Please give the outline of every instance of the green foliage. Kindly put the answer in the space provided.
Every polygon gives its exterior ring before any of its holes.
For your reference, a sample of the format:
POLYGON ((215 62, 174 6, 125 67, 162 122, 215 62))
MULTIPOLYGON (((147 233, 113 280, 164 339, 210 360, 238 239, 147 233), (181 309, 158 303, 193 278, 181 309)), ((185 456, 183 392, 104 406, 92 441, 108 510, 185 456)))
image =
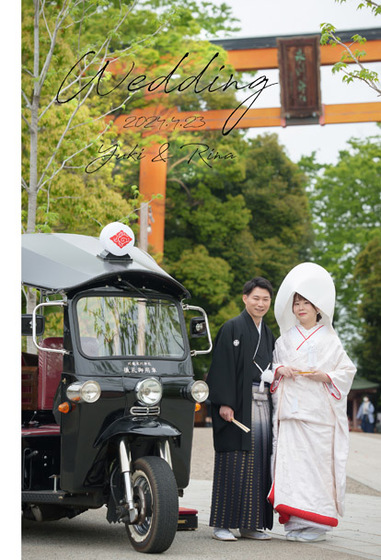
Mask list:
MULTIPOLYGON (((179 70, 180 76, 200 68, 217 49, 205 41, 199 41, 196 37, 206 33, 213 34, 235 30, 230 8, 224 4, 219 7, 203 2, 201 6, 192 0, 186 4, 177 0, 148 0, 139 2, 106 0, 86 4, 72 0, 65 2, 39 2, 39 29, 38 42, 34 42, 34 1, 24 0, 22 6, 23 134, 22 171, 24 192, 22 197, 24 229, 44 231, 74 231, 98 234, 100 225, 128 216, 133 220, 142 199, 131 192, 130 184, 136 182, 137 163, 113 158, 93 175, 85 172, 87 165, 99 156, 100 151, 118 143, 121 150, 130 144, 135 145, 140 136, 133 132, 120 137, 111 123, 104 118, 108 113, 116 115, 148 104, 142 91, 129 94, 121 84, 121 75, 106 71, 103 75, 98 94, 95 87, 89 95, 89 88, 97 83, 93 79, 110 55, 117 59, 122 72, 127 72, 135 64, 131 79, 141 74, 142 67, 151 80, 172 69, 184 49, 184 39, 189 40, 189 50, 198 54, 192 57, 186 67, 179 70), (64 101, 86 86, 82 93, 67 103, 57 105, 53 101, 68 71, 90 50, 96 53, 93 58, 88 55, 65 82, 59 98, 64 101), (70 80, 77 76, 77 82, 67 88, 70 80), (36 194, 38 203, 32 205, 36 194)), ((188 110, 193 110, 187 93, 180 97, 188 110)), ((176 103, 175 93, 165 100, 170 107, 176 103)), ((221 52, 221 65, 227 57, 221 52)), ((230 91, 225 97, 228 104, 231 97, 230 91)))
POLYGON ((217 308, 226 303, 229 297, 229 288, 231 281, 231 270, 229 264, 224 260, 218 257, 214 257, 210 256, 207 249, 202 245, 197 245, 193 248, 182 252, 181 258, 170 266, 171 273, 178 278, 182 278, 185 284, 191 292, 195 302, 202 306, 213 306, 217 308))
MULTIPOLYGON (((379 3, 372 0, 367 0, 363 1, 359 1, 358 4, 357 9, 360 10, 364 8, 368 8, 376 15, 381 13, 381 6, 379 3)), ((334 0, 338 3, 342 4, 347 2, 347 0, 334 0)))
MULTIPOLYGON (((305 259, 308 246, 311 240, 310 219, 307 198, 305 192, 306 178, 297 165, 290 161, 279 144, 276 135, 267 135, 247 140, 238 131, 224 139, 224 145, 240 154, 235 160, 219 161, 210 170, 201 162, 191 165, 184 161, 172 168, 168 176, 166 218, 165 264, 172 273, 176 272, 178 279, 186 284, 196 299, 201 297, 210 317, 212 331, 216 332, 224 321, 243 309, 242 288, 246 280, 258 275, 268 277, 276 289, 291 267, 305 259), (200 293, 197 284, 190 287, 188 273, 195 274, 195 278, 211 274, 207 266, 214 267, 223 283, 210 284, 210 293, 200 293), (222 259, 231 272, 225 275, 207 259, 222 259), (201 242, 203 247, 202 257, 190 259, 201 242), (187 272, 183 265, 179 267, 177 263, 182 262, 185 254, 187 266, 197 272, 187 272), (224 299, 218 296, 221 287, 223 291, 224 299), (202 274, 200 263, 205 263, 202 274), (211 297, 214 291, 217 298, 211 297)), ((275 321, 270 314, 270 321, 275 328, 275 321)), ((211 136, 215 142, 219 138, 211 136)))
POLYGON ((31 219, 30 212, 36 212, 34 229, 38 231, 70 231, 93 234, 99 233, 99 226, 118 219, 129 214, 138 201, 130 203, 123 199, 121 192, 121 180, 113 177, 112 168, 105 167, 96 177, 85 173, 84 168, 95 151, 95 140, 103 130, 107 130, 104 135, 105 142, 115 139, 115 132, 103 122, 97 120, 104 111, 104 107, 97 104, 95 99, 87 105, 81 105, 76 99, 62 106, 52 102, 62 79, 62 69, 73 65, 77 56, 79 30, 74 22, 78 14, 74 2, 67 3, 74 8, 68 10, 65 23, 59 30, 50 64, 48 64, 52 30, 56 23, 57 11, 63 7, 52 2, 40 6, 39 39, 37 46, 33 41, 33 29, 34 7, 32 2, 25 0, 23 4, 23 27, 22 31, 23 53, 23 96, 22 163, 22 173, 24 178, 23 205, 23 227, 27 230, 27 218, 31 219), (36 95, 32 88, 40 86, 37 110, 32 108, 36 95), (29 205, 32 193, 37 193, 37 205, 34 211, 29 205), (36 78, 35 70, 35 50, 38 46, 39 70, 36 78), (33 151, 32 138, 38 134, 37 150, 33 151), (32 176, 30 169, 36 165, 36 181, 32 176), (47 69, 46 77, 42 78, 44 64, 47 69), (38 121, 37 128, 33 123, 34 114, 38 121))
MULTIPOLYGON (((321 26, 321 39, 320 41, 322 45, 330 44, 334 46, 340 45, 344 49, 341 55, 340 61, 333 65, 332 69, 332 73, 343 73, 342 82, 349 84, 356 80, 362 81, 370 87, 380 94, 379 78, 377 72, 369 70, 368 68, 364 67, 360 59, 366 55, 366 51, 357 49, 352 50, 352 45, 347 46, 337 34, 336 29, 331 23, 323 23, 321 26), (351 69, 348 63, 355 63, 361 69, 351 69)), ((373 12, 375 16, 381 14, 381 5, 373 1, 359 2, 357 9, 368 8, 373 12)), ((366 44, 367 39, 359 34, 354 34, 352 37, 353 42, 362 45, 366 44)), ((343 4, 346 0, 335 0, 343 4)))
POLYGON ((315 240, 313 251, 314 260, 330 271, 335 281, 337 293, 337 309, 336 326, 349 344, 357 331, 357 318, 353 311, 361 297, 361 286, 352 280, 357 256, 366 246, 380 225, 381 206, 380 201, 381 151, 381 135, 364 140, 349 140, 349 149, 341 151, 337 165, 328 165, 319 170, 310 164, 310 170, 315 176, 314 185, 308 194, 312 211, 315 240))
POLYGON ((355 351, 358 358, 359 374, 370 380, 381 384, 381 365, 379 357, 379 350, 381 347, 381 237, 379 231, 371 239, 357 257, 354 278, 358 283, 362 294, 359 306, 359 314, 362 319, 362 323, 360 324, 361 342, 355 347, 355 351))
MULTIPOLYGON (((381 311, 378 304, 379 296, 379 265, 371 260, 379 258, 379 241, 371 239, 380 226, 380 137, 362 143, 353 139, 350 143, 353 152, 345 151, 340 154, 340 160, 337 166, 326 166, 323 175, 317 178, 316 187, 311 195, 311 204, 313 209, 316 238, 315 255, 332 273, 336 281, 337 295, 339 313, 337 326, 359 358, 360 372, 369 379, 381 380, 378 351, 380 346, 379 331, 374 325, 380 321, 381 311), (352 311, 360 300, 359 313, 363 321, 359 329, 358 319, 352 311)), ((364 82, 380 95, 381 91, 379 78, 377 73, 366 68, 360 60, 366 55, 366 50, 354 50, 343 43, 332 24, 326 23, 321 25, 321 44, 341 45, 344 49, 341 58, 332 68, 332 73, 343 72, 343 82, 349 84, 357 80, 364 82), (348 66, 349 62, 356 63, 357 67, 353 70, 348 66)), ((358 9, 369 8, 376 17, 381 14, 381 5, 377 2, 369 0, 358 2, 358 9)), ((366 38, 356 33, 352 38, 353 42, 366 46, 366 38)), ((306 162, 309 167, 309 172, 317 177, 318 169, 313 170, 313 164, 306 162)), ((347 0, 335 0, 341 4, 347 0)))
MULTIPOLYGON (((276 135, 264 135, 247 141, 241 132, 235 131, 222 139, 220 133, 210 133, 202 139, 223 153, 228 150, 237 154, 236 159, 214 161, 211 169, 198 159, 189 163, 186 158, 181 158, 180 146, 184 140, 184 135, 180 135, 173 147, 174 163, 169 168, 167 187, 164 265, 170 273, 187 286, 191 293, 193 302, 204 307, 208 315, 213 338, 222 324, 240 313, 244 307, 242 299, 242 287, 247 280, 258 275, 269 278, 276 290, 290 269, 307 258, 307 250, 311 241, 310 215, 305 191, 307 180, 297 165, 291 162, 280 145, 276 135)), ((194 362, 195 374, 202 379, 208 369, 210 357, 199 356, 194 362)), ((272 309, 265 318, 275 335, 279 333, 272 309)))
POLYGON ((365 81, 369 80, 375 82, 379 82, 378 75, 375 71, 370 71, 366 69, 362 69, 360 70, 354 70, 348 75, 343 76, 343 82, 348 83, 348 84, 354 81, 356 78, 365 81))

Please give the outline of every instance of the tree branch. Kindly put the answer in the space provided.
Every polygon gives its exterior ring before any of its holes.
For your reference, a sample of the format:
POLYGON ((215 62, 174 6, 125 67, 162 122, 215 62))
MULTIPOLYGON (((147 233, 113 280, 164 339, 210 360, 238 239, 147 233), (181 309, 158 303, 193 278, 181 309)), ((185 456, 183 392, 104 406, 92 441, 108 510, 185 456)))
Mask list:
POLYGON ((366 42, 366 39, 360 36, 356 35, 352 37, 354 41, 348 46, 342 42, 340 38, 335 35, 336 30, 334 26, 328 23, 321 24, 322 31, 322 36, 321 43, 324 44, 331 42, 341 46, 344 50, 341 60, 334 65, 332 71, 334 73, 341 70, 347 77, 342 79, 348 83, 354 79, 357 79, 364 82, 370 87, 376 91, 381 96, 381 89, 377 84, 379 81, 376 72, 369 71, 360 61, 360 57, 363 53, 358 51, 352 52, 351 47, 357 42, 361 43, 366 42), (361 70, 350 71, 346 69, 348 64, 347 60, 353 61, 361 70), (357 52, 360 56, 355 56, 357 52))
POLYGON ((193 200, 193 198, 190 191, 183 181, 180 180, 180 179, 172 177, 168 177, 168 179, 166 180, 176 182, 184 189, 188 196, 190 200, 193 200))
POLYGON ((371 0, 366 0, 367 5, 373 6, 374 9, 380 8, 381 6, 381 4, 378 3, 371 0))
POLYGON ((30 129, 31 129, 31 125, 30 123, 22 113, 21 116, 21 117, 28 127, 30 129))
MULTIPOLYGON (((60 167, 53 172, 52 175, 47 178, 40 184, 38 188, 41 189, 43 185, 52 180, 66 165, 66 163, 74 157, 87 149, 97 142, 100 137, 108 130, 109 126, 108 124, 103 131, 101 131, 97 138, 85 146, 84 146, 69 156, 61 163, 60 167)), ((58 147, 51 159, 51 161, 58 151, 58 147)), ((46 173, 48 166, 45 168, 44 175, 46 173)), ((42 175, 40 181, 43 177, 42 175)), ((79 166, 82 167, 84 166, 79 166)))
POLYGON ((21 92, 27 107, 30 111, 31 108, 31 104, 28 98, 23 90, 21 90, 21 92))
POLYGON ((42 3, 40 12, 42 15, 45 25, 47 31, 49 36, 50 40, 52 40, 52 36, 49 28, 48 23, 46 19, 44 5, 45 7, 45 0, 43 0, 42 3))
POLYGON ((21 183, 23 188, 28 192, 29 192, 29 188, 28 185, 22 176, 21 177, 21 183))
POLYGON ((22 66, 22 71, 28 74, 29 76, 33 78, 34 77, 32 72, 29 70, 24 66, 22 66))
MULTIPOLYGON (((347 56, 353 60, 363 71, 368 72, 364 65, 360 62, 359 58, 355 56, 350 47, 355 43, 352 43, 349 47, 343 43, 331 32, 332 39, 339 45, 344 48, 347 53, 347 56)), ((376 85, 375 81, 368 77, 359 76, 354 72, 350 72, 346 70, 342 66, 341 70, 349 77, 355 78, 365 82, 368 86, 375 90, 381 96, 381 89, 376 85)))
POLYGON ((174 167, 185 161, 186 161, 190 158, 186 157, 185 157, 178 159, 178 160, 168 167, 168 174, 172 171, 174 167))
MULTIPOLYGON (((81 18, 81 19, 73 21, 73 22, 63 27, 63 29, 67 29, 71 27, 76 24, 80 23, 80 25, 83 21, 84 16, 85 18, 85 14, 88 9, 88 7, 85 11, 84 9, 83 15, 81 18)), ((97 8, 95 11, 87 15, 88 18, 92 17, 93 15, 98 13, 98 12, 97 8)))
MULTIPOLYGON (((78 76, 60 90, 63 93, 80 81, 82 75, 86 73, 90 66, 96 63, 100 68, 107 60, 111 63, 117 60, 124 54, 136 46, 149 40, 160 32, 166 24, 162 23, 150 36, 144 37, 142 39, 123 49, 118 50, 117 55, 110 57, 108 50, 110 42, 110 38, 106 39, 100 46, 93 56, 90 61, 85 64, 78 76), (105 52, 101 58, 100 54, 103 50, 105 52)), ((135 0, 133 4, 122 18, 114 29, 114 33, 120 27, 128 15, 139 1, 135 0)))
POLYGON ((77 128, 85 125, 90 123, 91 122, 95 122, 102 119, 116 111, 124 107, 125 103, 137 92, 134 92, 126 98, 125 99, 120 105, 116 107, 111 109, 107 112, 93 119, 90 119, 79 124, 75 125, 69 129, 71 131, 77 128))
POLYGON ((55 26, 53 32, 50 36, 51 38, 50 47, 38 80, 38 95, 40 95, 41 90, 46 78, 50 65, 52 59, 53 53, 56 43, 58 31, 59 31, 61 27, 63 22, 66 18, 68 14, 67 8, 68 0, 64 0, 61 10, 57 16, 55 26))
MULTIPOLYGON (((63 132, 42 174, 38 183, 38 190, 47 181, 44 180, 47 171, 54 160, 59 149, 68 131, 72 129, 71 124, 76 114, 87 99, 95 86, 95 82, 93 82, 79 102, 77 106, 73 111, 63 132)), ((110 39, 106 39, 92 59, 92 63, 96 59, 97 55, 104 50, 105 51, 100 64, 101 65, 106 61, 107 55, 107 51, 110 39)), ((129 8, 114 29, 118 29, 132 9, 129 8)), ((104 115, 102 115, 95 120, 98 120, 122 107, 124 103, 128 98, 124 102, 116 108, 109 111, 104 115)), ((52 100, 47 107, 39 117, 39 121, 54 101, 52 100)), ((56 24, 52 39, 55 41, 55 39, 58 29, 56 24)), ((67 86, 68 87, 80 79, 79 75, 72 83, 67 86)), ((84 150, 88 148, 92 143, 82 149, 84 150)), ((137 3, 137 0, 132 5, 133 8, 137 3)), ((90 63, 84 68, 84 70, 89 67, 90 63)), ((46 60, 47 63, 49 55, 46 60)), ((61 170, 62 166, 58 169, 61 170)), ((101 134, 105 132, 104 130, 101 134)))

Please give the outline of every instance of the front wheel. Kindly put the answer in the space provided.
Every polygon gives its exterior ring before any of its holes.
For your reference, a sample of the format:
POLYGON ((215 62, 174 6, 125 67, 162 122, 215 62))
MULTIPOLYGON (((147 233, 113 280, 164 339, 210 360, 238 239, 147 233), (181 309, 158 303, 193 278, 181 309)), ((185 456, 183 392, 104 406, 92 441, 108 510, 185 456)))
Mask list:
POLYGON ((137 459, 134 465, 134 470, 131 476, 133 491, 134 502, 139 513, 137 524, 126 524, 127 535, 136 551, 147 553, 159 553, 168 549, 173 541, 177 530, 178 516, 178 497, 177 484, 173 473, 167 462, 155 455, 137 459))

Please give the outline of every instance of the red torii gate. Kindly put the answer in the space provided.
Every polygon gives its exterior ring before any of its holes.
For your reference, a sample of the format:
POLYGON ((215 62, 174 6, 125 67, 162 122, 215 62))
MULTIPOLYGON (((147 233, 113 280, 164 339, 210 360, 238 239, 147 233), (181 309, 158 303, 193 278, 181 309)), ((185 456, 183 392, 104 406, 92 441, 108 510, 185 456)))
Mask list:
MULTIPOLYGON (((287 121, 281 107, 248 109, 235 128, 277 127, 289 124, 332 124, 381 121, 381 102, 366 102, 368 103, 336 104, 322 106, 322 110, 317 118, 300 118, 287 121)), ((140 162, 139 188, 141 193, 149 201, 153 195, 161 194, 162 198, 153 200, 151 204, 154 218, 148 238, 148 242, 155 252, 164 253, 165 206, 167 165, 165 156, 152 161, 159 152, 160 143, 152 143, 145 150, 145 157, 140 162)), ((308 39, 317 35, 308 34, 302 37, 291 36, 217 40, 212 42, 228 51, 228 61, 237 71, 249 71, 265 69, 275 69, 279 67, 279 51, 277 39, 308 39)), ((221 130, 233 110, 221 110, 180 112, 175 109, 162 109, 155 107, 154 115, 163 118, 163 124, 173 117, 183 123, 189 122, 196 114, 202 115, 205 123, 201 130, 221 130)), ((366 55, 360 59, 364 62, 381 61, 381 28, 363 30, 363 34, 367 36, 366 55)), ((332 65, 336 63, 340 50, 329 45, 319 45, 320 65, 332 65)), ((153 107, 133 110, 128 116, 138 118, 152 119, 153 107)), ((345 45, 363 49, 362 45, 353 44, 351 37, 359 31, 338 32, 345 45)), ((127 115, 120 115, 113 121, 121 133, 124 129, 127 115)), ((239 109, 235 114, 235 121, 244 113, 245 109, 239 109)), ((163 128, 160 133, 166 132, 163 128)))

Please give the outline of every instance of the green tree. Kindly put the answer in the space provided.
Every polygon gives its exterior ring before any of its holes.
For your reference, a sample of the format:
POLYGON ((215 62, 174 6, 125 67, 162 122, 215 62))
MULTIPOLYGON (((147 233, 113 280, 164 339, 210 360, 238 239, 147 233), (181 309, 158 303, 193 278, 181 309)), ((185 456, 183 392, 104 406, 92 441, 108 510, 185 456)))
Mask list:
MULTIPOLYGON (((111 192, 108 185, 112 182, 110 170, 106 169, 95 178, 85 178, 84 173, 78 172, 85 167, 86 152, 100 135, 111 138, 107 125, 99 118, 108 112, 103 110, 95 116, 88 99, 91 93, 91 87, 80 97, 63 106, 55 103, 55 95, 62 80, 61 68, 74 64, 81 49, 81 30, 83 23, 92 17, 97 10, 95 4, 87 5, 77 0, 65 0, 58 2, 38 0, 23 0, 22 48, 22 100, 23 136, 22 177, 25 230, 30 233, 38 229, 71 229, 70 226, 83 224, 86 217, 94 229, 95 221, 109 220, 112 215, 122 218, 131 211, 131 207, 118 193, 118 184, 111 192), (95 201, 102 197, 106 211, 95 201), (66 214, 68 224, 64 219, 65 207, 70 209, 66 214)), ((127 7, 109 20, 111 33, 127 19, 127 7)), ((109 53, 111 38, 107 37, 99 48, 98 57, 105 60, 109 53)), ((81 77, 76 83, 82 84, 81 77)))
POLYGON ((361 299, 358 308, 362 322, 360 326, 361 342, 356 345, 355 351, 358 358, 359 374, 370 380, 381 384, 381 368, 379 351, 381 347, 381 237, 379 233, 371 239, 360 253, 357 258, 354 274, 354 281, 358 282, 361 293, 361 299))
POLYGON ((188 288, 196 297, 198 304, 205 307, 214 306, 221 306, 226 300, 226 294, 229 290, 231 281, 231 269, 228 263, 223 259, 219 257, 211 257, 204 245, 197 245, 193 248, 182 252, 181 257, 177 262, 172 265, 171 269, 176 277, 181 277, 188 288))
MULTIPOLYGON (((153 79, 173 67, 173 61, 178 59, 181 41, 203 32, 216 33, 222 29, 229 29, 230 9, 225 5, 214 7, 205 2, 200 6, 194 1, 189 1, 186 6, 178 0, 98 0, 90 3, 79 0, 23 0, 22 55, 23 85, 22 95, 23 138, 22 181, 25 231, 32 232, 36 229, 83 229, 87 216, 88 229, 95 229, 95 221, 108 222, 112 214, 121 220, 131 212, 136 204, 127 203, 123 194, 131 194, 124 172, 127 163, 118 165, 115 158, 95 173, 85 174, 87 164, 98 155, 101 145, 109 146, 121 140, 109 118, 146 104, 151 100, 140 91, 129 92, 123 86, 123 78, 110 69, 109 62, 118 62, 120 72, 131 73, 131 79, 140 75, 142 68, 153 79), (103 201, 104 213, 95 200, 100 197, 103 201)), ((192 61, 193 67, 203 61, 210 51, 210 44, 204 41, 192 61)), ((175 96, 168 96, 167 103, 173 105, 175 96)), ((179 74, 186 72, 182 67, 179 74)))
MULTIPOLYGON (((224 284, 217 282, 209 288, 218 293, 218 301, 209 296, 205 303, 211 321, 212 331, 216 332, 223 322, 243 308, 241 292, 244 282, 253 276, 260 275, 268 277, 276 289, 289 269, 306 258, 306 251, 311 241, 310 218, 307 198, 305 193, 306 179, 296 164, 291 162, 278 142, 276 135, 267 135, 248 140, 239 131, 235 131, 231 140, 225 139, 225 146, 233 146, 239 157, 232 160, 220 161, 210 169, 201 163, 191 166, 183 162, 172 169, 168 175, 165 262, 170 272, 176 271, 179 279, 185 282, 186 272, 176 264, 182 261, 184 254, 193 256, 193 267, 201 277, 200 264, 204 260, 206 274, 208 264, 206 259, 222 259, 228 266, 229 276, 223 276, 216 266, 207 275, 218 273, 224 284), (200 256, 200 242, 204 249, 204 258, 200 256)), ((192 294, 197 299, 202 296, 196 282, 192 294)), ((276 329, 274 318, 269 315, 270 324, 276 329)), ((218 144, 218 149, 223 150, 224 144, 218 144)))
POLYGON ((293 265, 307 258, 307 250, 311 243, 311 218, 305 189, 307 184, 305 175, 298 166, 288 158, 276 135, 272 134, 257 137, 250 141, 247 157, 246 177, 242 185, 242 192, 252 216, 249 226, 255 240, 257 250, 260 254, 259 267, 260 271, 272 281, 276 288, 293 265))
POLYGON ((348 142, 349 148, 340 152, 338 161, 335 165, 319 166, 314 167, 315 179, 309 193, 315 237, 313 252, 314 260, 329 270, 335 280, 337 295, 336 327, 350 344, 352 338, 357 336, 357 317, 353 312, 362 296, 360 286, 353 280, 356 258, 365 247, 380 226, 380 178, 381 170, 380 143, 381 137, 377 136, 364 140, 352 139, 348 142))

